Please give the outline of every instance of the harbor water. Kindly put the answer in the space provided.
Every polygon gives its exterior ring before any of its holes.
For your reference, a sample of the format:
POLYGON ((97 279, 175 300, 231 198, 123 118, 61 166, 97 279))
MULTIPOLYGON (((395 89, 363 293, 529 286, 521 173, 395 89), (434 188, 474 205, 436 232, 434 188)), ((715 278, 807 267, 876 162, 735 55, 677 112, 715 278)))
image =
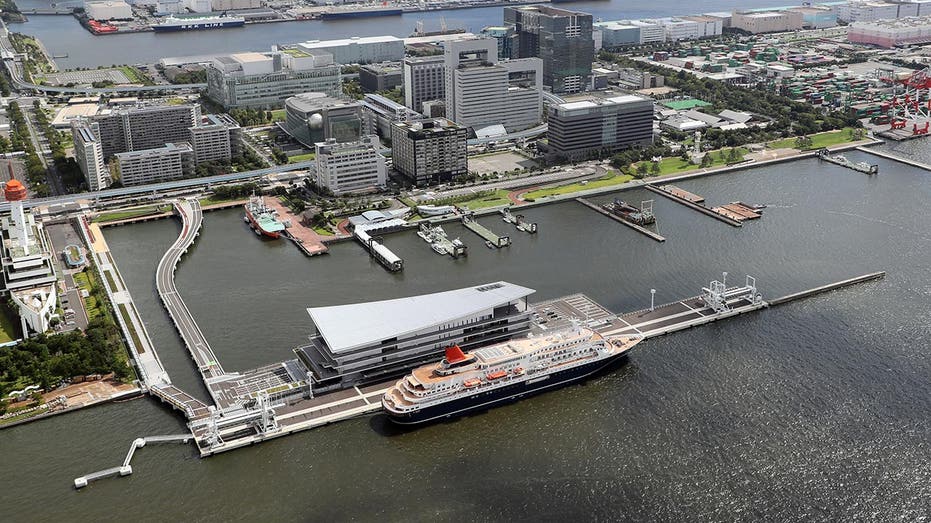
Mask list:
MULTIPOLYGON (((241 28, 161 33, 147 32, 100 36, 92 35, 71 16, 32 16, 25 24, 10 24, 10 30, 38 37, 53 55, 69 54, 67 58, 55 59, 61 69, 158 62, 159 58, 245 51, 267 51, 275 44, 288 44, 311 40, 337 39, 352 36, 377 36, 387 34, 405 38, 413 32, 418 21, 423 20, 426 30, 439 30, 442 18, 450 28, 460 28, 477 33, 485 26, 503 24, 503 7, 405 13, 399 17, 360 18, 334 21, 298 21, 254 24, 241 28)), ((620 0, 573 2, 561 7, 588 12, 604 20, 669 16, 716 11, 731 11, 738 2, 726 0, 699 0, 686 5, 675 2, 633 3, 620 0)), ((16 0, 20 9, 49 7, 49 0, 16 0)), ((775 0, 740 0, 740 8, 769 7, 775 0)))
MULTIPOLYGON (((235 210, 207 213, 202 234, 177 271, 178 287, 226 370, 239 370, 291 357, 291 349, 313 331, 305 307, 406 296, 504 279, 536 289, 536 300, 582 291, 616 312, 646 307, 653 287, 659 303, 697 294, 699 287, 728 270, 728 282, 741 284, 744 273, 755 275, 764 296, 774 297, 872 271, 887 270, 886 279, 641 343, 624 366, 579 384, 458 420, 405 431, 396 429, 381 415, 363 417, 200 460, 191 446, 160 445, 141 449, 133 460, 134 475, 73 490, 72 478, 119 463, 134 437, 182 432, 182 418, 150 398, 106 405, 0 431, 5 521, 110 520, 131 516, 142 521, 462 520, 801 521, 915 521, 931 512, 931 364, 928 355, 931 336, 931 232, 931 173, 854 151, 849 159, 880 164, 880 174, 872 177, 812 159, 685 181, 676 184, 716 204, 739 200, 767 205, 763 218, 735 229, 662 197, 653 206, 665 244, 659 244, 573 201, 524 211, 541 233, 527 236, 493 216, 480 223, 515 240, 511 247, 494 251, 460 225, 443 226, 472 247, 467 258, 439 257, 411 231, 386 236, 386 244, 406 261, 403 273, 388 273, 353 242, 333 245, 329 255, 306 259, 292 245, 255 238, 235 210)), ((107 240, 174 382, 202 397, 206 394, 156 295, 153 269, 179 231, 178 222, 160 221, 105 230, 107 240)), ((636 189, 621 196, 634 202, 656 196, 636 189)))

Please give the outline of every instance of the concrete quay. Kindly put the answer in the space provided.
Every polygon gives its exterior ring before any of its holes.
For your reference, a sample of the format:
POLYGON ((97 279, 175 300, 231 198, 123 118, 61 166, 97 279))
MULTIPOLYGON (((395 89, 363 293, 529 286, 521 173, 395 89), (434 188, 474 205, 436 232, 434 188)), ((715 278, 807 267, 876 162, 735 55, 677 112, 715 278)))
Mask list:
POLYGON ((599 206, 583 198, 575 198, 576 201, 606 217, 631 228, 658 242, 665 242, 666 238, 641 226, 628 221, 611 213, 599 206))
POLYGON ((931 171, 931 165, 916 161, 904 158, 884 152, 864 147, 856 147, 856 150, 877 156, 883 158, 926 170, 931 171))

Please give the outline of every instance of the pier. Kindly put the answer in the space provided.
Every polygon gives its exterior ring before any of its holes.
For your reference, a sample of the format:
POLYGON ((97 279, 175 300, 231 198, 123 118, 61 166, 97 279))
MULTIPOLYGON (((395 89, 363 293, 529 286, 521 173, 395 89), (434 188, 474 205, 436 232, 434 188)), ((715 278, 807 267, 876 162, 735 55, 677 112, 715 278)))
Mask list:
POLYGON ((576 198, 575 200, 585 206, 615 221, 633 229, 658 242, 665 242, 666 238, 641 226, 626 220, 604 209, 600 206, 589 201, 583 198, 576 198))
POLYGON ((841 154, 832 155, 828 149, 821 149, 818 153, 818 159, 824 161, 863 173, 871 175, 878 174, 878 170, 879 166, 875 164, 868 164, 864 162, 853 162, 841 154))
POLYGON ((861 146, 856 148, 856 150, 881 157, 890 160, 898 162, 925 170, 931 171, 931 165, 897 156, 892 154, 861 146))
POLYGON ((515 215, 511 213, 509 208, 505 208, 500 210, 504 222, 513 224, 518 230, 532 234, 537 233, 537 223, 526 222, 523 215, 515 215))
POLYGON ((707 207, 700 202, 704 202, 704 198, 682 190, 677 187, 669 185, 656 186, 648 183, 642 186, 650 191, 661 195, 711 217, 735 227, 742 227, 741 221, 733 217, 726 214, 707 207), (700 201, 693 201, 694 198, 700 198, 700 201))
POLYGON ((91 473, 74 479, 74 488, 79 489, 87 486, 90 482, 109 477, 130 475, 133 471, 130 463, 137 449, 141 449, 148 444, 155 443, 169 443, 176 442, 185 444, 194 437, 189 434, 181 434, 179 435, 169 435, 153 436, 135 439, 131 444, 127 454, 121 466, 114 467, 91 473))
POLYGON ((317 233, 313 229, 302 224, 300 215, 293 213, 276 197, 265 198, 266 204, 277 211, 278 218, 284 221, 286 227, 283 236, 294 243, 305 255, 310 256, 328 253, 328 248, 317 233))
POLYGON ((387 269, 392 272, 402 271, 403 267, 403 260, 392 252, 389 248, 384 245, 381 238, 371 236, 366 228, 362 226, 357 226, 353 232, 353 236, 369 251, 370 255, 378 261, 387 269))
POLYGON ((486 245, 490 247, 500 248, 511 245, 511 239, 507 236, 499 236, 476 221, 472 213, 467 213, 460 218, 463 225, 486 241, 486 245))

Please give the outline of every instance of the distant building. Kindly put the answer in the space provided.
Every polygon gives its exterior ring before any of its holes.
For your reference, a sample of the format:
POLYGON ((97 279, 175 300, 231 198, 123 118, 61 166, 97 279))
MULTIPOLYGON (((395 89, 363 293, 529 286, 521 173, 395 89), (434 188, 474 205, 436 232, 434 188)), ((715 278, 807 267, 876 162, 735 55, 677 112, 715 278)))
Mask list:
POLYGON ((602 33, 602 47, 608 49, 616 47, 641 44, 641 28, 633 24, 629 21, 607 21, 603 22, 597 22, 592 25, 602 33))
POLYGON ((341 93, 340 66, 334 63, 332 55, 318 51, 315 55, 299 49, 275 53, 240 53, 216 58, 207 69, 208 97, 225 108, 259 108, 263 109, 279 107, 288 97, 305 92, 321 92, 336 96, 341 93))
MULTIPOLYGON (((828 7, 818 6, 806 6, 802 7, 795 7, 788 10, 802 14, 802 22, 803 28, 810 29, 818 29, 834 27, 837 25, 837 13, 828 7)), ((911 4, 916 6, 917 12, 917 4, 911 4)))
POLYGON ((517 38, 511 54, 511 58, 527 58, 536 57, 542 60, 543 84, 551 88, 554 93, 573 93, 583 91, 590 82, 592 64, 594 60, 593 19, 591 14, 539 5, 504 8, 504 26, 512 28, 517 38))
POLYGON ((123 0, 105 0, 101 1, 84 1, 84 9, 89 19, 102 21, 113 20, 130 20, 134 17, 131 6, 123 0))
POLYGON ((197 126, 189 128, 189 142, 193 149, 195 162, 200 163, 208 161, 227 160, 242 155, 242 130, 236 121, 227 114, 207 114, 197 126))
POLYGON ((869 22, 881 20, 895 19, 899 17, 899 4, 895 3, 878 1, 866 0, 860 1, 856 0, 852 0, 838 6, 838 19, 849 23, 856 22, 869 22))
POLYGON ((377 137, 369 136, 355 142, 339 143, 332 139, 316 144, 315 151, 316 181, 319 186, 327 188, 336 195, 366 192, 384 188, 386 183, 386 170, 385 159, 380 153, 380 146, 377 137))
POLYGON ((698 24, 698 38, 712 37, 721 35, 724 27, 723 20, 718 17, 707 15, 680 16, 681 20, 694 22, 698 24))
POLYGON ((446 114, 449 119, 478 131, 484 127, 502 126, 509 131, 521 130, 539 123, 542 118, 542 61, 538 58, 498 61, 496 40, 488 38, 469 39, 444 43, 444 56, 446 76, 446 114))
POLYGON ((422 103, 445 99, 445 74, 444 59, 442 55, 434 56, 415 58, 406 58, 403 62, 403 88, 406 106, 414 111, 423 112, 422 103))
POLYGON ((296 44, 294 48, 310 53, 327 53, 332 55, 334 62, 338 64, 363 64, 398 61, 403 60, 405 52, 404 45, 404 40, 393 36, 377 36, 373 37, 355 37, 344 39, 322 41, 318 40, 313 40, 296 44))
POLYGON ((849 25, 848 32, 848 40, 853 43, 874 45, 886 48, 891 48, 897 46, 913 44, 925 44, 931 42, 931 16, 889 20, 871 22, 856 22, 849 25))
POLYGON ((325 391, 378 382, 397 376, 420 364, 438 359, 446 347, 457 345, 467 351, 478 347, 524 335, 529 332, 531 311, 527 299, 535 290, 505 282, 489 284, 438 293, 365 303, 326 307, 310 308, 308 312, 317 330, 309 345, 295 349, 298 358, 312 375, 314 390, 325 391))
POLYGON ((188 143, 176 144, 170 143, 158 148, 120 153, 115 156, 118 171, 117 175, 124 186, 130 186, 161 182, 179 179, 192 176, 194 172, 194 151, 188 143))
POLYGON ((212 11, 219 12, 235 10, 254 9, 263 7, 263 0, 211 0, 212 11))
POLYGON ((731 27, 742 30, 752 34, 775 32, 782 32, 798 30, 802 29, 803 23, 803 14, 796 11, 777 11, 757 12, 735 12, 732 17, 731 27))
POLYGON ((454 178, 468 173, 468 152, 467 148, 468 130, 446 119, 433 119, 410 122, 397 122, 393 125, 391 134, 393 167, 399 172, 410 179, 419 187, 448 181, 454 178))
POLYGON ((285 103, 286 119, 282 127, 292 137, 307 147, 314 147, 316 143, 332 139, 341 143, 357 141, 365 134, 369 134, 360 102, 327 96, 323 93, 303 93, 287 99, 285 103))
POLYGON ((362 66, 359 72, 359 80, 360 86, 365 93, 373 93, 392 90, 402 85, 402 68, 400 63, 388 62, 390 63, 373 64, 362 66))
POLYGON ((548 109, 548 134, 547 155, 555 157, 577 158, 592 153, 610 152, 626 147, 637 145, 643 146, 653 144, 653 99, 632 95, 626 95, 609 98, 593 98, 589 100, 550 105, 548 109))
POLYGON ((95 124, 84 120, 74 120, 72 124, 72 133, 74 145, 74 156, 84 176, 90 191, 97 191, 105 188, 111 184, 111 177, 106 164, 102 145, 95 130, 95 124))

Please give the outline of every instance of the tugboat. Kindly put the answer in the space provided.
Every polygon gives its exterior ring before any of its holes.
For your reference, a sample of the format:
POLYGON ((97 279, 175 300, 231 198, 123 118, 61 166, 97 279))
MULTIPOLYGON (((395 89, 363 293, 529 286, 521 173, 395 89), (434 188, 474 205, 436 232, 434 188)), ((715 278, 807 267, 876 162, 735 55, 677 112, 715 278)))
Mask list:
POLYGON ((253 194, 248 202, 244 205, 245 214, 243 218, 245 222, 249 223, 254 232, 258 235, 275 239, 279 238, 282 232, 285 228, 285 224, 278 220, 276 211, 266 205, 262 197, 253 194))

